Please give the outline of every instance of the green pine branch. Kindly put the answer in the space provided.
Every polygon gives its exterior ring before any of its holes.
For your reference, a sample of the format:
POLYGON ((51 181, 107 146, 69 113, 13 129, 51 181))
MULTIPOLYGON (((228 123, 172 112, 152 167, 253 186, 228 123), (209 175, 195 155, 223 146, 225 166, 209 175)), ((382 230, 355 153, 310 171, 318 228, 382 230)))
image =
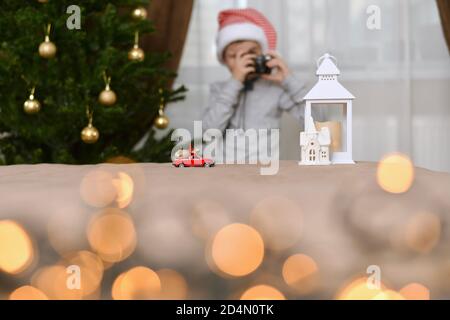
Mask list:
MULTIPOLYGON (((66 26, 67 14, 66 9, 74 1, 62 0, 50 0, 44 5, 35 0, 20 1, 14 0, 3 0, 0 6, 0 133, 7 132, 10 136, 0 139, 0 164, 35 163, 67 163, 72 164, 99 163, 116 156, 127 156, 137 161, 154 162, 170 161, 170 152, 174 144, 170 140, 170 133, 160 140, 155 139, 152 125, 158 111, 160 98, 158 88, 167 88, 167 83, 176 75, 163 67, 170 54, 147 52, 144 62, 134 62, 127 60, 128 51, 133 47, 135 31, 139 31, 140 37, 155 31, 151 21, 136 21, 131 18, 130 11, 138 5, 148 6, 148 1, 141 0, 101 1, 88 0, 80 2, 82 22, 80 30, 68 30, 66 26), (85 144, 80 137, 81 130, 87 125, 86 108, 87 103, 94 109, 93 123, 100 133, 100 139, 94 144, 85 144), (45 27, 49 22, 52 26, 50 38, 57 46, 56 58, 46 60, 39 56, 38 48, 45 35, 45 27), (109 108, 98 103, 98 95, 105 87, 103 76, 104 71, 112 78, 111 87, 117 94, 118 102, 109 108), (23 111, 23 105, 34 85, 36 89, 35 96, 42 105, 40 112, 31 116, 23 111), (150 136, 141 150, 133 151, 133 147, 147 132, 150 136)), ((164 90, 165 101, 172 102, 183 99, 186 89, 182 87, 173 90, 164 90)))

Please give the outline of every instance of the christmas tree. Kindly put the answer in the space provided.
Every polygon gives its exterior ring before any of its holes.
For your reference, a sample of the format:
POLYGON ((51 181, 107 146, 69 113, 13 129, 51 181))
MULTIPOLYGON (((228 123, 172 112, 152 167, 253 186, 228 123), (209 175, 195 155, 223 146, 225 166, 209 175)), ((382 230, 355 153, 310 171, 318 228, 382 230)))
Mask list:
POLYGON ((163 128, 168 124, 164 113, 164 104, 183 98, 184 86, 174 90, 168 90, 168 84, 176 75, 162 66, 170 55, 142 51, 140 44, 142 37, 154 31, 152 24, 146 17, 146 7, 149 1, 137 0, 85 0, 76 5, 69 0, 2 0, 0 7, 0 164, 45 163, 83 164, 105 162, 118 157, 130 158, 135 161, 156 162, 170 161, 170 154, 173 143, 170 139, 170 132, 160 140, 155 137, 156 127, 163 128), (146 133, 148 138, 142 148, 136 151, 135 146, 146 133))

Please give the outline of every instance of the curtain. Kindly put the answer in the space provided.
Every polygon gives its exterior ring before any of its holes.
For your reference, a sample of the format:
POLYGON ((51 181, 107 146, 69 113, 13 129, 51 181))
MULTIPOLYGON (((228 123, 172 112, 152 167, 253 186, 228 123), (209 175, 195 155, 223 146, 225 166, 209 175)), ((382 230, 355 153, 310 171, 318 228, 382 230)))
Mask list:
POLYGON ((446 41, 446 42, 450 53, 450 0, 437 0, 437 3, 441 20, 443 30, 446 41))
POLYGON ((193 6, 193 0, 153 0, 148 7, 148 18, 153 21, 156 29, 155 33, 143 39, 142 46, 146 51, 162 52, 169 51, 172 55, 166 66, 173 71, 177 71, 183 51, 188 30, 193 6))

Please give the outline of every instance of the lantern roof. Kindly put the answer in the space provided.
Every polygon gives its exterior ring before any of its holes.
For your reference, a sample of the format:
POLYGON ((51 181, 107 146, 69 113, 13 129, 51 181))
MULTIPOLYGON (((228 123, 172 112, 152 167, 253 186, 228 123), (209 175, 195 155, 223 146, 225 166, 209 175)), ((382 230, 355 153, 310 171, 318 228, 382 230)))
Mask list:
POLYGON ((341 74, 335 63, 336 59, 328 53, 319 58, 317 63, 318 67, 316 74, 319 78, 319 80, 313 88, 308 92, 304 98, 306 100, 347 100, 356 98, 343 86, 337 81, 337 76, 341 74))
POLYGON ((340 71, 332 60, 333 59, 335 58, 330 55, 330 54, 327 53, 321 57, 318 61, 320 64, 317 69, 316 74, 317 76, 326 75, 340 75, 340 71))

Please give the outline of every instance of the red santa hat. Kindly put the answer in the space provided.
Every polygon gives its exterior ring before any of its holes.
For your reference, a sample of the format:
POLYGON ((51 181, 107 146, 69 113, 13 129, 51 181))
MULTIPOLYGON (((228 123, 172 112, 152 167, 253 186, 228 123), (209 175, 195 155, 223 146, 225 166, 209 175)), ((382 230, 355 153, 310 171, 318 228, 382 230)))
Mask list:
POLYGON ((245 9, 230 9, 222 11, 218 14, 219 30, 216 38, 217 54, 218 60, 223 64, 223 54, 226 47, 233 42, 241 40, 252 40, 259 43, 264 53, 269 49, 275 51, 277 38, 276 31, 273 26, 266 17, 256 10, 251 8, 247 8, 245 9))

